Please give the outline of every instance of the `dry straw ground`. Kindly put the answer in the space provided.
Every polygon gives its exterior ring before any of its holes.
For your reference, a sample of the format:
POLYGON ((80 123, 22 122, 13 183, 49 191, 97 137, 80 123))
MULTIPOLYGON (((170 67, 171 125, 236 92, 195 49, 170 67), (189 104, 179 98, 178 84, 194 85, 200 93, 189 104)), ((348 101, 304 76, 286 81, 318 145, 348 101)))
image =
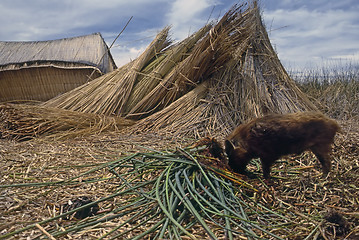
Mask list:
MULTIPOLYGON (((151 152, 148 148, 164 151, 192 143, 190 139, 175 142, 175 141, 154 135, 135 135, 108 133, 85 138, 47 141, 43 139, 21 142, 1 140, 0 145, 1 180, 0 197, 0 231, 2 235, 59 215, 61 206, 69 201, 81 196, 87 196, 95 200, 103 199, 114 194, 125 183, 119 178, 112 178, 108 168, 103 168, 93 171, 97 167, 137 152, 151 152)), ((273 173, 273 182, 268 185, 262 181, 260 170, 254 163, 251 167, 258 177, 253 179, 243 178, 256 192, 239 186, 239 193, 247 195, 249 199, 244 199, 249 205, 251 201, 258 203, 276 213, 269 214, 270 218, 278 224, 269 231, 285 239, 356 239, 359 235, 359 199, 358 194, 359 184, 357 180, 359 173, 359 148, 357 140, 359 136, 359 124, 355 121, 341 122, 343 133, 337 136, 333 152, 333 170, 327 179, 321 178, 321 171, 313 154, 307 152, 299 156, 285 157, 282 162, 276 164, 273 173)), ((136 209, 122 216, 82 228, 59 237, 63 239, 97 239, 110 232, 131 217, 136 209)), ((142 220, 136 218, 134 222, 127 223, 113 233, 117 234, 124 233, 119 239, 130 239, 148 229, 158 218, 135 229, 130 229, 142 220)), ((111 197, 99 203, 102 219, 113 210, 124 205, 131 196, 122 195, 115 197, 111 197)), ((46 233, 55 230, 64 231, 72 226, 80 225, 80 220, 56 219, 40 225, 46 233)), ((34 226, 29 229, 14 235, 11 239, 41 239, 45 236, 38 226, 34 226)), ((194 226, 188 229, 197 239, 207 239, 206 231, 200 226, 194 226)), ((214 224, 208 223, 215 231, 219 239, 225 239, 225 234, 214 224)), ((251 217, 254 221, 258 218, 253 211, 251 217)), ((115 236, 110 234, 106 239, 115 236)), ((244 195, 238 195, 241 199, 244 195)))

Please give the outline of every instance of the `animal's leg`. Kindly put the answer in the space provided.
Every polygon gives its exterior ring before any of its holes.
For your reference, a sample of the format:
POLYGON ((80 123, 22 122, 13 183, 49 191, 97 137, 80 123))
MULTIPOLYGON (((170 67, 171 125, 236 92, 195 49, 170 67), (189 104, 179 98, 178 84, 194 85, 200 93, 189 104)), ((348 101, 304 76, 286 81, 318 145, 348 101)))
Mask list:
POLYGON ((245 174, 246 170, 246 167, 243 168, 243 166, 241 166, 238 164, 237 163, 237 162, 230 158, 228 162, 228 164, 233 171, 240 174, 245 174))
POLYGON ((329 154, 329 153, 331 150, 331 146, 330 144, 326 144, 324 145, 317 145, 312 147, 311 149, 312 151, 316 156, 320 162, 322 166, 322 170, 324 175, 326 175, 330 172, 331 166, 331 160, 329 154))
POLYGON ((263 171, 263 176, 265 179, 269 179, 270 178, 270 174, 271 168, 272 165, 275 160, 276 159, 263 159, 261 158, 262 169, 263 171))

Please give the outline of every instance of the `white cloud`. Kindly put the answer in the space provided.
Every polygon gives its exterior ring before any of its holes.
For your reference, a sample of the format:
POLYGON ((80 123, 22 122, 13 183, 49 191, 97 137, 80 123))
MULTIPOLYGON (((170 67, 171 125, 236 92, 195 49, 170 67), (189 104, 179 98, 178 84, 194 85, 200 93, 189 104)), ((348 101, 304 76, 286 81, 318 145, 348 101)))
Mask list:
POLYGON ((271 39, 277 50, 280 58, 285 65, 298 65, 298 67, 307 66, 313 62, 319 62, 334 58, 337 56, 349 56, 355 53, 358 49, 357 39, 359 38, 359 28, 358 24, 359 18, 356 10, 347 10, 335 9, 324 11, 312 10, 303 7, 295 10, 288 10, 280 9, 273 11, 264 12, 264 16, 271 39))
POLYGON ((349 60, 347 61, 355 62, 359 63, 359 51, 351 54, 343 55, 338 55, 332 56, 332 59, 337 60, 349 60))
MULTIPOLYGON (((138 56, 138 51, 145 48, 165 25, 172 25, 171 36, 176 40, 181 40, 196 31, 205 24, 210 16, 213 6, 215 7, 212 19, 224 14, 235 1, 225 0, 151 0, 75 0, 50 1, 38 0, 0 0, 0 41, 47 40, 93 33, 100 31, 109 45, 125 25, 130 16, 134 16, 132 21, 111 50, 118 66, 138 56)), ((320 0, 316 1, 304 0, 283 1, 271 0, 262 1, 264 8, 263 12, 271 40, 278 52, 280 58, 285 65, 289 63, 300 66, 323 59, 332 59, 346 57, 355 60, 359 49, 357 42, 359 38, 359 5, 357 0, 346 0, 336 1, 320 0)))
POLYGON ((219 2, 212 0, 195 0, 197 1, 189 0, 175 0, 167 16, 167 22, 173 26, 173 36, 177 39, 183 39, 199 29, 201 27, 205 25, 210 15, 211 10, 204 12, 214 6, 219 2))
POLYGON ((114 59, 118 67, 122 66, 131 61, 137 58, 146 48, 146 46, 142 46, 138 48, 134 47, 126 48, 117 46, 116 48, 116 46, 110 50, 114 59))
POLYGON ((136 33, 137 40, 141 42, 135 47, 130 47, 130 42, 124 43, 120 40, 119 44, 122 50, 116 49, 112 50, 112 54, 115 59, 116 63, 120 66, 137 57, 142 53, 149 43, 164 26, 168 25, 172 26, 170 34, 171 38, 175 40, 182 40, 206 24, 213 6, 220 3, 215 0, 200 0, 196 1, 188 0, 177 0, 170 3, 168 12, 165 16, 163 25, 156 28, 150 28, 136 33), (128 46, 124 45, 128 44, 128 46))
POLYGON ((24 0, 5 0, 0 2, 0 21, 3 25, 0 29, 0 40, 5 41, 9 41, 16 40, 20 41, 27 40, 48 40, 55 35, 60 36, 61 34, 65 37, 84 34, 78 31, 91 31, 84 33, 102 32, 111 27, 115 31, 121 29, 131 15, 138 19, 151 12, 155 12, 153 6, 160 4, 164 4, 167 0, 154 0, 150 1, 144 0, 134 0, 130 1, 124 0, 72 0, 52 1, 34 0, 30 1, 24 0), (118 29, 113 28, 117 23, 118 29))

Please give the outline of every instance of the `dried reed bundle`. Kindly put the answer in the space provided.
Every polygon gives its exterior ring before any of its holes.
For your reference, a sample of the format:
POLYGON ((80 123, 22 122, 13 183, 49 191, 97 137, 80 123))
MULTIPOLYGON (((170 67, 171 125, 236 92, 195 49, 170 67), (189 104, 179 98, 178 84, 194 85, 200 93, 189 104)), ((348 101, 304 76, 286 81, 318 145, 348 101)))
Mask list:
POLYGON ((191 128, 194 122, 201 122, 201 114, 194 115, 193 113, 200 113, 204 111, 204 107, 201 103, 201 101, 205 96, 208 90, 208 83, 204 82, 194 89, 176 101, 171 104, 166 108, 137 123, 134 127, 135 131, 154 131, 154 132, 166 130, 168 132, 175 135, 180 133, 186 135, 193 130, 192 135, 197 135, 195 131, 196 129, 191 128))
POLYGON ((248 39, 255 34, 254 28, 255 24, 254 18, 255 16, 253 8, 249 7, 242 12, 246 5, 235 5, 230 11, 225 14, 222 18, 209 32, 206 36, 197 43, 187 58, 181 62, 159 84, 134 107, 132 108, 127 117, 131 117, 133 114, 138 115, 142 113, 144 115, 158 111, 169 105, 180 97, 192 90, 198 84, 206 80, 214 73, 222 68, 226 62, 230 60, 233 52, 240 45, 247 45, 248 39))
POLYGON ((110 98, 109 94, 103 94, 102 92, 104 87, 114 86, 116 84, 115 77, 118 75, 123 75, 131 69, 133 61, 114 71, 95 79, 88 83, 80 86, 68 92, 58 96, 42 104, 45 107, 55 107, 61 109, 66 109, 81 112, 89 112, 89 103, 93 101, 93 96, 97 96, 94 101, 98 101, 98 104, 96 104, 96 109, 92 111, 104 112, 107 106, 103 106, 100 101, 100 97, 108 97, 108 99, 104 99, 107 104, 110 98))
POLYGON ((242 35, 243 39, 236 46, 235 53, 226 57, 226 64, 218 71, 205 81, 208 91, 203 95, 203 85, 198 85, 197 89, 185 95, 162 110, 140 121, 133 127, 135 131, 154 131, 175 136, 180 135, 191 135, 195 137, 202 137, 208 135, 220 138, 225 136, 238 124, 251 118, 260 116, 270 112, 283 113, 317 109, 298 88, 282 66, 272 47, 260 17, 259 9, 255 6, 245 12, 236 20, 244 24, 239 32, 244 33, 246 29, 249 33, 242 35), (247 19, 241 19, 244 15, 247 19))
POLYGON ((149 46, 143 54, 133 62, 119 69, 115 73, 111 73, 97 79, 92 82, 45 103, 44 106, 55 107, 84 112, 96 113, 109 115, 113 114, 136 119, 142 118, 167 106, 185 94, 222 67, 228 60, 238 45, 247 45, 251 35, 255 34, 252 11, 250 7, 244 11, 245 5, 235 6, 213 27, 209 25, 204 27, 197 32, 180 43, 165 50, 169 43, 167 37, 169 28, 164 29, 149 46))
POLYGON ((254 1, 243 5, 236 5, 222 17, 220 21, 213 26, 209 25, 204 27, 196 33, 176 45, 169 46, 168 34, 169 28, 165 28, 149 46, 139 58, 116 70, 72 91, 47 102, 43 106, 62 108, 87 113, 123 116, 129 119, 142 120, 134 127, 134 131, 152 131, 184 135, 188 134, 197 137, 207 135, 218 137, 225 135, 241 122, 253 117, 257 117, 269 112, 283 113, 317 109, 298 88, 282 66, 270 42, 266 31, 263 25, 257 3, 254 1))
POLYGON ((86 113, 82 113, 66 110, 39 106, 35 105, 15 104, 2 104, 0 107, 0 137, 5 138, 13 138, 20 141, 23 140, 27 140, 40 135, 49 135, 54 136, 56 133, 58 137, 67 137, 72 135, 91 134, 95 134, 107 130, 115 130, 124 128, 133 124, 133 121, 117 117, 110 117, 101 115, 86 113))
POLYGON ((170 45, 168 38, 169 27, 166 27, 161 31, 142 54, 138 58, 126 65, 87 84, 82 86, 51 100, 45 102, 43 106, 60 108, 77 111, 88 113, 93 113, 109 115, 114 114, 119 115, 126 103, 139 74, 139 73, 146 65, 151 60, 157 56, 157 54, 170 45))
POLYGON ((145 75, 136 85, 128 101, 126 111, 127 117, 131 116, 131 118, 139 118, 139 115, 134 116, 134 114, 143 110, 139 110, 143 104, 143 99, 157 86, 162 86, 161 83, 163 79, 170 75, 174 73, 173 69, 176 68, 176 65, 181 62, 189 56, 195 44, 206 34, 207 34, 211 27, 211 25, 206 25, 197 32, 191 36, 185 39, 179 43, 173 46, 164 52, 158 60, 158 64, 150 73, 145 75))

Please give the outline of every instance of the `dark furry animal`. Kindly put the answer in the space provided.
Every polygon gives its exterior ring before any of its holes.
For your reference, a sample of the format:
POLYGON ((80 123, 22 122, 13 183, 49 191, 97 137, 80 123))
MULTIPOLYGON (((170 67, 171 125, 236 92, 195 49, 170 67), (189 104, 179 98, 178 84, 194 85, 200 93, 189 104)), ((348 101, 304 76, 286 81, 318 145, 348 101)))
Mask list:
POLYGON ((246 166, 252 158, 260 158, 262 166, 263 175, 267 180, 270 176, 270 170, 275 161, 284 155, 291 154, 299 154, 306 150, 310 150, 316 155, 322 166, 323 173, 326 175, 330 172, 331 166, 331 161, 329 155, 331 151, 331 145, 334 141, 334 137, 336 133, 340 128, 338 124, 333 120, 326 117, 322 114, 318 112, 300 112, 285 115, 275 114, 254 119, 244 124, 239 125, 225 140, 225 150, 229 160, 228 164, 235 172, 242 173, 246 170, 246 166))

